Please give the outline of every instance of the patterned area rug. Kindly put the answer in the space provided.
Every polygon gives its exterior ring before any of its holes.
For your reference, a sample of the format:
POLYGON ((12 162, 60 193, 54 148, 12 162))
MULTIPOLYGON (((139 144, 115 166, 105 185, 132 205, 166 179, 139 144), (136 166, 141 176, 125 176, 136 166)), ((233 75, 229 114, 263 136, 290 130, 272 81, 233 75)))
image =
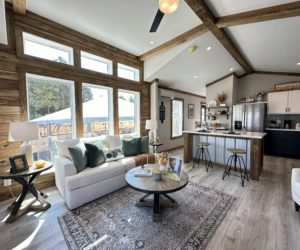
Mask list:
POLYGON ((58 218, 65 239, 70 249, 190 249, 204 249, 235 200, 233 196, 213 189, 190 183, 183 189, 170 195, 180 204, 177 208, 162 208, 162 222, 158 223, 152 222, 152 209, 144 207, 142 208, 135 207, 135 203, 143 194, 127 187, 94 201, 68 213, 58 218))

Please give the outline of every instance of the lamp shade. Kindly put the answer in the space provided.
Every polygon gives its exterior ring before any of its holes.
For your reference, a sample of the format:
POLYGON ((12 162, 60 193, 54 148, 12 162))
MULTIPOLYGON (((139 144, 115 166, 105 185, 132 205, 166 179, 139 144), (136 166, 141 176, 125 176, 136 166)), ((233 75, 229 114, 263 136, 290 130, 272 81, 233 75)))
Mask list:
POLYGON ((145 129, 149 129, 152 130, 157 129, 157 121, 155 120, 146 120, 146 124, 145 129))
POLYGON ((18 141, 24 141, 39 140, 40 138, 39 127, 37 122, 12 122, 11 124, 10 122, 9 135, 8 140, 9 142, 18 141))
POLYGON ((159 0, 159 10, 164 13, 167 14, 173 13, 174 12, 178 9, 179 5, 179 0, 159 0))

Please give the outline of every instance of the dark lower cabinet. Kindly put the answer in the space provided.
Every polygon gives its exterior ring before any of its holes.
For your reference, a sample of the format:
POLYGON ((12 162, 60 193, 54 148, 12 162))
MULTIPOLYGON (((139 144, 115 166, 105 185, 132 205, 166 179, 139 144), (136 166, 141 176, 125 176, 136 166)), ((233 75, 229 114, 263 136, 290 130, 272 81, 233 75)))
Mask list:
POLYGON ((269 155, 285 157, 297 159, 300 159, 300 130, 299 132, 295 131, 284 131, 266 130, 267 134, 265 138, 265 146, 264 148, 265 154, 269 155))

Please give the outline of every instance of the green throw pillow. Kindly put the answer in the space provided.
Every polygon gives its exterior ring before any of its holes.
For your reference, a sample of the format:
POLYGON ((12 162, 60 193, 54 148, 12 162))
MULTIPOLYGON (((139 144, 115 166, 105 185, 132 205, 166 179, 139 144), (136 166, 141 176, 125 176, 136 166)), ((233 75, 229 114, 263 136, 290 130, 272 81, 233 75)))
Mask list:
POLYGON ((123 152, 126 157, 131 156, 135 156, 140 154, 141 152, 141 137, 130 140, 123 140, 122 144, 123 142, 122 148, 123 152))
POLYGON ((141 152, 142 154, 146 154, 149 153, 149 136, 142 136, 141 139, 141 152))
POLYGON ((93 144, 85 143, 87 144, 85 144, 88 161, 88 166, 91 167, 95 167, 100 165, 101 164, 105 162, 106 158, 102 149, 100 148, 98 144, 97 145, 93 144))
POLYGON ((68 149, 71 156, 73 162, 76 168, 78 173, 84 170, 86 167, 88 163, 88 157, 87 159, 86 149, 83 143, 73 147, 69 147, 68 149))

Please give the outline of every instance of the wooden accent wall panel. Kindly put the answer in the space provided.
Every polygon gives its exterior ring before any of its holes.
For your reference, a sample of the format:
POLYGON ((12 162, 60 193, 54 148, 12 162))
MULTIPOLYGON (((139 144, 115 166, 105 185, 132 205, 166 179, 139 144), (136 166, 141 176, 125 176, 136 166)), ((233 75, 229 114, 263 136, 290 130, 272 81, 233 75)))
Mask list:
MULTIPOLYGON (((148 134, 145 130, 145 120, 150 118, 150 90, 149 84, 143 82, 143 64, 137 57, 103 42, 97 40, 46 19, 27 10, 25 15, 14 14, 11 3, 6 3, 6 10, 8 29, 8 45, 0 45, 0 172, 9 168, 8 157, 19 154, 18 153, 20 143, 7 143, 9 126, 10 121, 27 120, 26 81, 26 73, 34 74, 65 79, 74 81, 75 85, 77 136, 83 136, 81 88, 82 83, 88 83, 105 86, 112 87, 114 91, 115 101, 117 97, 117 90, 120 88, 140 92, 141 102, 141 134, 148 134), (22 35, 23 31, 54 41, 73 47, 74 51, 74 66, 62 64, 42 59, 24 55, 22 35), (80 50, 104 57, 113 61, 114 72, 112 76, 80 68, 80 50), (135 82, 117 77, 117 62, 134 67, 140 70, 141 82, 135 82)), ((36 184, 38 188, 45 188, 54 185, 54 173, 47 173, 38 178, 36 184)), ((0 201, 11 198, 9 190, 3 186, 3 182, 0 181, 0 201)), ((114 102, 115 118, 115 132, 119 134, 117 102, 114 102)), ((12 183, 12 192, 17 196, 20 191, 20 184, 12 183)))

